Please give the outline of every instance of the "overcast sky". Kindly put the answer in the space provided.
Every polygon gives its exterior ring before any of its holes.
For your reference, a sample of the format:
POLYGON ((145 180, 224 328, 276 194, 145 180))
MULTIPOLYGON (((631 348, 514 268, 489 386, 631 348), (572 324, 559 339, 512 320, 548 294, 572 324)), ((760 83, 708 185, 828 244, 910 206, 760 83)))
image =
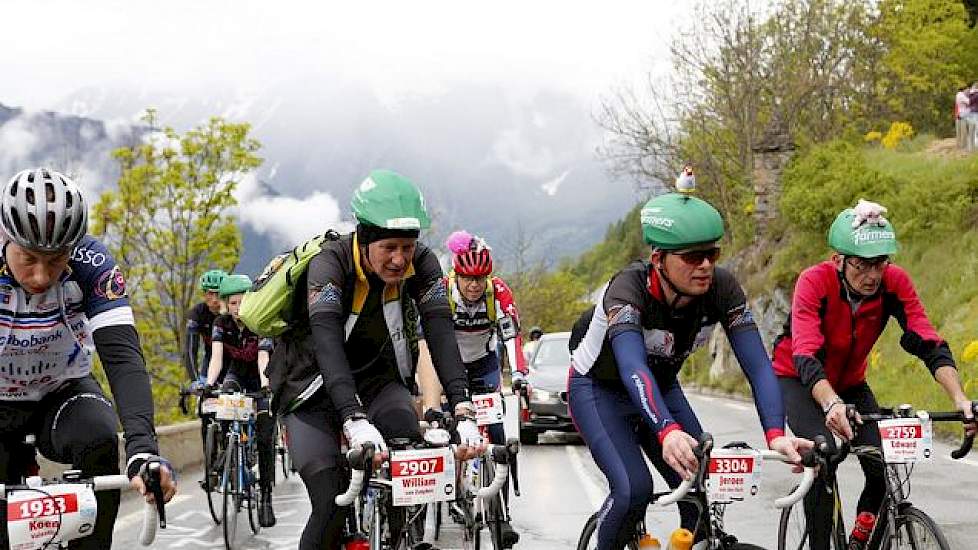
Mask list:
MULTIPOLYGON (((248 110, 252 98, 271 96, 278 105, 292 103, 292 112, 358 109, 357 101, 331 92, 340 89, 373 94, 391 111, 422 108, 427 121, 444 114, 451 139, 466 135, 451 128, 458 119, 486 108, 485 90, 500 90, 507 105, 530 105, 544 97, 574 97, 580 108, 558 110, 572 121, 501 121, 472 129, 499 134, 489 137, 486 158, 498 158, 519 177, 532 167, 534 180, 548 196, 556 194, 578 159, 591 156, 602 134, 590 117, 602 98, 616 87, 642 82, 649 71, 664 72, 669 68, 668 45, 673 30, 690 10, 691 0, 607 0, 595 2, 504 0, 489 2, 415 0, 411 1, 165 0, 55 1, 33 0, 5 3, 0 11, 5 22, 0 45, 0 103, 33 111, 51 109, 98 118, 134 120, 149 104, 160 108, 161 121, 181 129, 197 122, 172 119, 181 102, 222 100, 212 111, 188 110, 202 117, 217 114, 250 121, 261 139, 268 117, 279 117, 279 126, 290 122, 275 105, 248 110), (567 128, 566 138, 540 144, 528 138, 546 122, 550 127, 567 128), (460 111, 459 90, 484 91, 460 111)), ((240 187, 241 222, 286 244, 312 232, 308 225, 343 225, 345 211, 329 193, 314 189, 279 197, 263 194, 250 179, 240 187)), ((28 119, 0 127, 0 160, 19 167, 39 139, 28 119)), ((93 190, 106 184, 87 163, 74 167, 93 190)), ((280 159, 268 148, 265 179, 271 180, 280 159)), ((307 112, 309 120, 322 120, 322 113, 307 112)))
POLYGON ((386 101, 395 101, 404 94, 436 94, 458 82, 503 83, 515 94, 532 93, 543 87, 569 91, 591 100, 618 83, 633 80, 658 63, 667 63, 666 48, 671 29, 688 9, 686 0, 604 1, 600 2, 516 1, 471 2, 467 1, 313 2, 231 0, 105 1, 31 1, 4 3, 5 24, 0 52, 0 102, 36 109, 48 108, 80 87, 120 87, 184 93, 216 87, 257 90, 276 82, 294 82, 297 86, 342 80, 366 84, 386 101))

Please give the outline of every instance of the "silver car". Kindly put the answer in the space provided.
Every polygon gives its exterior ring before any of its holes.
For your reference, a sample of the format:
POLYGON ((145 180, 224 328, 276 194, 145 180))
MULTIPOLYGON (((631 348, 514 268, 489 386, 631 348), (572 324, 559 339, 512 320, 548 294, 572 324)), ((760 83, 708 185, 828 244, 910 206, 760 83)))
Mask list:
POLYGON ((529 363, 528 390, 521 399, 520 430, 520 441, 525 444, 536 444, 540 434, 549 430, 564 432, 575 432, 576 430, 569 413, 567 403, 567 380, 570 367, 570 355, 568 347, 571 332, 557 332, 543 335, 535 349, 529 363))

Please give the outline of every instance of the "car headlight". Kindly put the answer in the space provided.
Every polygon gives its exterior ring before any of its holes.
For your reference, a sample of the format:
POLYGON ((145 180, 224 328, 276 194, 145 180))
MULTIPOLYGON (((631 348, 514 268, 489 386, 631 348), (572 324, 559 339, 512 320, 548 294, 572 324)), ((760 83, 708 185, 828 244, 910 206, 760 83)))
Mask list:
POLYGON ((533 388, 531 395, 531 401, 546 404, 555 404, 560 402, 559 393, 533 388))

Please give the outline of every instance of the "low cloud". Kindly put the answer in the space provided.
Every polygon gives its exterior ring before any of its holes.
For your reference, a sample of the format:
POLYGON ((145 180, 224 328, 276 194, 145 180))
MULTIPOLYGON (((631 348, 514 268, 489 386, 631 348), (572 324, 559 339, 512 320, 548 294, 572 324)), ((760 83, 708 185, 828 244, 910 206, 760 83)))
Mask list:
POLYGON ((544 183, 539 187, 549 196, 556 196, 560 186, 571 172, 570 170, 565 170, 562 174, 544 183))
POLYGON ((352 230, 353 224, 349 221, 344 221, 339 203, 330 195, 321 191, 316 191, 305 197, 301 198, 272 194, 269 189, 258 181, 253 174, 243 179, 235 193, 238 202, 237 215, 241 224, 249 226, 257 233, 267 236, 279 248, 289 248, 329 229, 334 229, 341 232, 352 230))

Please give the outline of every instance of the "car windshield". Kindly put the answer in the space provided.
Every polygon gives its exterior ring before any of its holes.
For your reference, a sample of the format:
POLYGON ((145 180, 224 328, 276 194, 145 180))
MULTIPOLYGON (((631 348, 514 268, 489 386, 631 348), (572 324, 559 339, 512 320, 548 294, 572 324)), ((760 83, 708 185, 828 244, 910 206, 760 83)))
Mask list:
POLYGON ((570 363, 570 356, 568 348, 568 340, 562 338, 558 339, 553 339, 541 340, 536 353, 533 359, 532 366, 535 369, 548 369, 557 367, 566 369, 570 363))

